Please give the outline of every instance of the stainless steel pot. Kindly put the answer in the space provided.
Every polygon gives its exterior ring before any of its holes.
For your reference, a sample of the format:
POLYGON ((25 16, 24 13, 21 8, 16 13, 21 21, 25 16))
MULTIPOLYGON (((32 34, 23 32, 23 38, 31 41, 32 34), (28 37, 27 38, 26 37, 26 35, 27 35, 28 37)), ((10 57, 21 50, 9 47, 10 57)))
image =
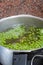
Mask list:
MULTIPOLYGON (((0 19, 0 32, 4 31, 5 30, 8 28, 12 27, 12 25, 17 25, 17 24, 25 24, 25 25, 28 24, 30 26, 32 25, 32 26, 36 26, 36 27, 43 27, 43 18, 37 17, 36 16, 32 16, 32 15, 16 15, 16 16, 11 16, 11 17, 3 18, 3 19, 0 19)), ((12 54, 13 52, 31 52, 31 51, 34 51, 34 50, 27 50, 27 51, 26 50, 11 50, 4 47, 2 46, 0 46, 0 61, 3 65, 12 65, 12 56, 14 55, 12 54)), ((35 50, 36 50, 36 49, 35 50)))

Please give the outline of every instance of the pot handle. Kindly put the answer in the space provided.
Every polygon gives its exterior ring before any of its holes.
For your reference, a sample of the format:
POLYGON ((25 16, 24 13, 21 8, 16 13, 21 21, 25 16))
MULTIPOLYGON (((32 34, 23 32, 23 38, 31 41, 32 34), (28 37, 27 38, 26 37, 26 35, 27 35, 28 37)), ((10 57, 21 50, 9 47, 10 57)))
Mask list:
POLYGON ((34 55, 31 61, 31 65, 33 65, 33 62, 35 57, 39 57, 43 58, 43 55, 34 55))

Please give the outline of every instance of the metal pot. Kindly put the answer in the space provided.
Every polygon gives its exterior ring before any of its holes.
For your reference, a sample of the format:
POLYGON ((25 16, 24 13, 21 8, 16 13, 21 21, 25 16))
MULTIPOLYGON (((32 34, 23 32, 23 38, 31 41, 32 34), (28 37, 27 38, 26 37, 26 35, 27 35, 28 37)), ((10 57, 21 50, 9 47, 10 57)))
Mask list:
MULTIPOLYGON (((30 15, 18 15, 9 17, 1 19, 0 20, 0 32, 1 32, 11 27, 13 26, 11 25, 24 24, 26 25, 27 23, 30 27, 32 25, 38 27, 43 27, 43 18, 38 17, 30 15)), ((31 50, 11 50, 6 48, 2 46, 0 46, 0 62, 4 65, 12 65, 12 62, 13 52, 28 52, 28 53, 37 49, 31 50)))

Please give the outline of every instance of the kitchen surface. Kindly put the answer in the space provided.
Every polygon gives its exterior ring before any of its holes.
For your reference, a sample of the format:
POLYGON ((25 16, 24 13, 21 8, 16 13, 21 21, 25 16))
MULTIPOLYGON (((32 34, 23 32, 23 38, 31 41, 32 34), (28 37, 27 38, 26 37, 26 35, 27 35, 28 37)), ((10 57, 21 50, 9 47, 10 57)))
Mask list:
POLYGON ((42 17, 43 19, 43 0, 0 0, 0 18, 2 18, 14 15, 23 14, 30 14, 36 16, 42 17))

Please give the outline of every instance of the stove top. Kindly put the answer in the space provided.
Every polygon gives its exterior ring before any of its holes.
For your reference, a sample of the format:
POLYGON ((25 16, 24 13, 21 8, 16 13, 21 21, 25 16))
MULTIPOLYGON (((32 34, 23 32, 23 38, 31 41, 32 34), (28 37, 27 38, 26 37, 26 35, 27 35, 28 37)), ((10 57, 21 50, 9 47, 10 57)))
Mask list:
MULTIPOLYGON (((26 52, 17 52, 19 53, 15 52, 17 53, 13 52, 13 65, 31 65, 31 61, 34 56, 37 55, 43 55, 43 50, 41 49, 36 51, 32 52, 34 51, 27 53, 29 52, 24 53, 26 52)), ((35 64, 40 65, 41 65, 41 63, 43 63, 43 62, 41 58, 39 56, 39 60, 37 57, 34 62, 36 63, 33 64, 37 65, 35 64), (38 62, 36 62, 36 61, 37 61, 38 62), (38 63, 40 64, 37 64, 38 63), (41 62, 41 61, 42 61, 42 62, 41 62)))

